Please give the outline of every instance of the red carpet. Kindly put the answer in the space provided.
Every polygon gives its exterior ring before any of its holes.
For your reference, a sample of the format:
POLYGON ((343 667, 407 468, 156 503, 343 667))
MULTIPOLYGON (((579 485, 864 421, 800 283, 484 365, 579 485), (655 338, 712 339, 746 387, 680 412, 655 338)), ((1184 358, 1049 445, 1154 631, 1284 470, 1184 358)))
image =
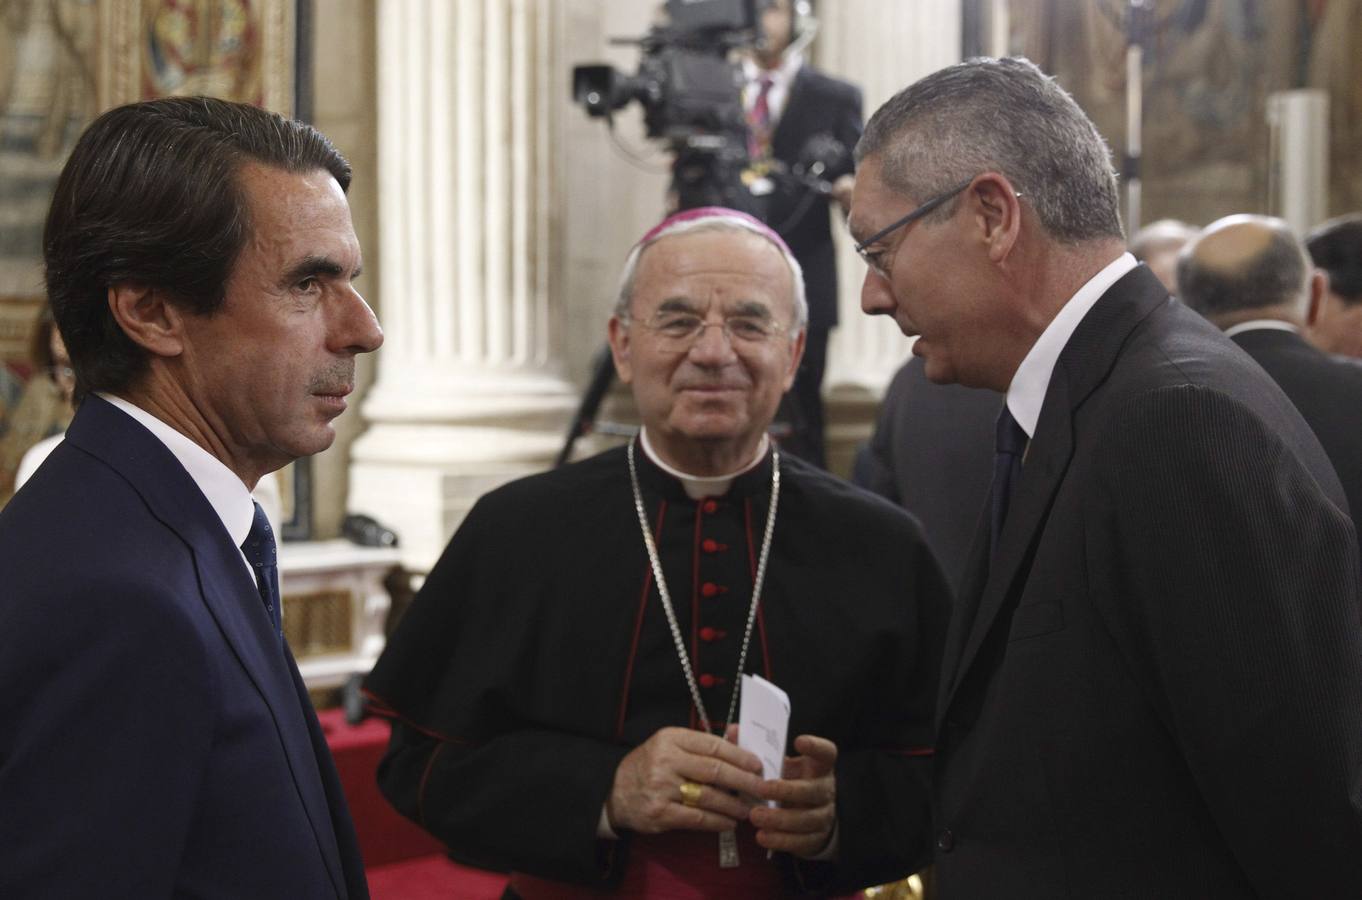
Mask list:
POLYGON ((356 828, 373 900, 498 900, 507 882, 506 876, 455 864, 444 855, 440 843, 394 811, 378 790, 375 773, 388 743, 389 725, 384 719, 371 718, 354 727, 346 725, 342 710, 319 711, 318 717, 328 740, 356 828))
POLYGON ((507 879, 502 875, 460 866, 441 855, 388 864, 366 871, 372 900, 476 900, 499 900, 504 890, 507 879))

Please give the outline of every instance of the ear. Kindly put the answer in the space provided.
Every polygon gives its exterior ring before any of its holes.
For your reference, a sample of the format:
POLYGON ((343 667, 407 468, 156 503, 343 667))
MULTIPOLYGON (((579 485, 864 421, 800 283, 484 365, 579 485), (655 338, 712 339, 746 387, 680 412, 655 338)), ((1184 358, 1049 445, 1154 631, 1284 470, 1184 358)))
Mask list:
POLYGON ((107 300, 112 315, 119 326, 130 339, 153 355, 160 357, 177 357, 184 352, 183 323, 185 314, 169 300, 164 291, 132 283, 120 283, 108 287, 107 300))
POLYGON ((807 327, 799 332, 793 343, 791 350, 791 359, 783 383, 783 391, 789 391, 792 386, 806 347, 807 327))
POLYGON ((613 314, 608 323, 608 339, 617 375, 622 383, 628 384, 632 381, 631 347, 630 333, 628 327, 619 316, 613 314))
POLYGON ((1306 321, 1307 327, 1314 327, 1318 321, 1326 300, 1325 296, 1328 288, 1328 281, 1327 276, 1323 271, 1316 269, 1311 276, 1309 283, 1309 296, 1306 314, 1306 321))
POLYGON ((1006 260, 1016 243, 1020 234, 1022 211, 1019 197, 1008 179, 999 173, 987 172, 977 177, 966 193, 976 225, 978 237, 985 243, 990 260, 996 264, 1006 260))

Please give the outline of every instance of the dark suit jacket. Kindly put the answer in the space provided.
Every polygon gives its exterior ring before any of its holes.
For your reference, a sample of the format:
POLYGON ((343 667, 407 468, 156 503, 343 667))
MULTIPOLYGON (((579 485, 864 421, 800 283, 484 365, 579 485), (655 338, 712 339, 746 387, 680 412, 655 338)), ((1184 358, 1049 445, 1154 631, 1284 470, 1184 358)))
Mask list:
MULTIPOLYGON (((828 134, 844 146, 847 154, 841 164, 824 173, 823 178, 830 182, 853 171, 851 153, 862 132, 862 94, 856 86, 826 75, 805 64, 799 68, 772 137, 772 155, 789 166, 799 162, 809 140, 817 134, 828 134)), ((771 197, 766 222, 778 229, 803 268, 812 330, 827 330, 837 323, 837 275, 828 196, 810 196, 807 190, 782 181, 771 197)))
POLYGON ((1295 333, 1273 329, 1253 329, 1235 335, 1232 340, 1253 358, 1273 378, 1295 405, 1315 433, 1338 474, 1354 519, 1362 513, 1362 362, 1350 358, 1326 354, 1295 333))
POLYGON ((896 373, 885 394, 870 443, 858 453, 852 481, 899 504, 920 519, 927 538, 953 585, 958 588, 969 557, 969 552, 992 482, 996 422, 1004 397, 995 391, 932 383, 926 378, 923 359, 914 356, 896 373))
POLYGON ((175 457, 141 425, 96 396, 85 399, 61 445, 0 514, 0 805, 0 896, 11 898, 91 897, 330 898, 368 897, 355 836, 329 753, 291 656, 273 631, 250 574, 213 509, 175 457))
POLYGON ((1083 319, 1058 360, 990 570, 986 522, 975 545, 972 577, 957 606, 946 644, 935 764, 939 900, 1142 898, 1353 898, 1362 896, 1362 845, 1357 793, 1362 766, 1362 646, 1357 545, 1339 482, 1313 434, 1277 386, 1214 327, 1174 301, 1143 266, 1120 279, 1083 319))

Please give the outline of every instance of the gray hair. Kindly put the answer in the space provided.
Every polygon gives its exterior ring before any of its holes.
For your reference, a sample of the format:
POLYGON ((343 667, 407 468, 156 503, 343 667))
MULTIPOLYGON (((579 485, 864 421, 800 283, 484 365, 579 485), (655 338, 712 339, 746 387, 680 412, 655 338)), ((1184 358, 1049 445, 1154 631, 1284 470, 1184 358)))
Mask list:
POLYGON ((1310 266, 1304 247, 1284 220, 1265 216, 1235 216, 1230 218, 1267 230, 1270 239, 1261 250, 1227 265, 1207 263, 1206 254, 1197 252, 1205 240, 1213 240, 1219 233, 1212 224, 1202 238, 1186 246, 1178 257, 1177 272, 1180 299, 1193 309, 1207 317, 1267 307, 1296 304, 1302 308, 1308 299, 1306 287, 1310 273, 1310 266))
MULTIPOLYGON (((939 70, 899 92, 873 114, 855 151, 857 163, 872 155, 880 158, 885 185, 920 203, 984 172, 1002 173, 1035 210, 1046 232, 1059 242, 1072 243, 1104 238, 1123 239, 1117 184, 1108 146, 1073 98, 1027 59, 974 58, 939 70)), ((953 214, 955 202, 932 214, 939 221, 953 214)))
POLYGON ((644 251, 664 238, 682 234, 711 231, 726 232, 748 232, 759 236, 773 246, 781 255, 790 271, 793 286, 792 295, 795 317, 790 333, 792 338, 806 327, 808 319, 808 308, 802 267, 783 241, 773 237, 775 233, 765 225, 740 213, 733 212, 717 213, 684 219, 658 227, 633 247, 625 261, 613 314, 624 319, 628 318, 640 260, 644 251))

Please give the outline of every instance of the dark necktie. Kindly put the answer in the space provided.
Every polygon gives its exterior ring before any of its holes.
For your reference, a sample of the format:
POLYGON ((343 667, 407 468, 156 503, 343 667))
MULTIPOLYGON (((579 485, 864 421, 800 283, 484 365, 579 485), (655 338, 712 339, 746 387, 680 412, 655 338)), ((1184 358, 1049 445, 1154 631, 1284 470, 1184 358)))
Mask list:
POLYGON ((277 563, 277 551, 274 536, 265 513, 258 503, 254 503, 254 516, 251 528, 241 550, 256 573, 258 590, 274 628, 282 640, 282 615, 277 563))
POLYGON ((1006 517, 1011 496, 1020 477, 1028 438, 1005 404, 996 422, 996 436, 994 470, 992 489, 992 504, 990 560, 996 555, 1001 533, 1006 517))

